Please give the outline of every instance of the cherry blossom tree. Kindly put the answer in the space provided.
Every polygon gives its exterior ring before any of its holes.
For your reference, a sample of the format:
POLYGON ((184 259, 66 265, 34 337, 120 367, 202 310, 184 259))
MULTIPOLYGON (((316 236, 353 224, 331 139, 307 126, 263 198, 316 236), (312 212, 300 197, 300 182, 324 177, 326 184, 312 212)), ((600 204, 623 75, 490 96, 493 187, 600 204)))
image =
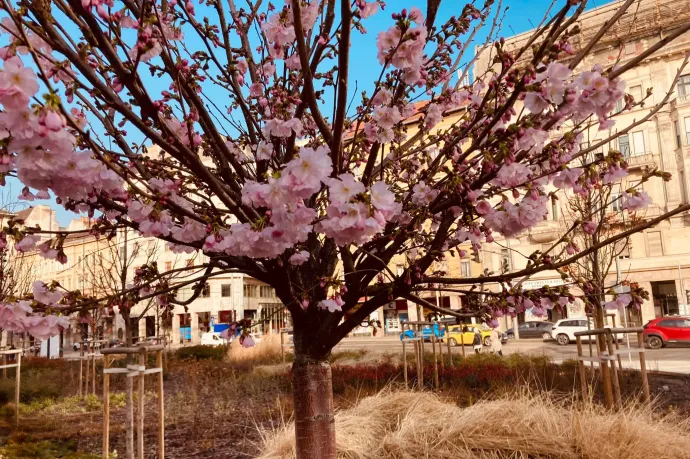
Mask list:
MULTIPOLYGON (((293 318, 295 351, 293 374, 297 458, 335 458, 335 440, 329 355, 332 348, 376 309, 398 297, 455 316, 419 296, 436 285, 455 286, 486 319, 574 299, 567 288, 524 292, 509 281, 547 270, 559 271, 595 250, 689 208, 685 205, 600 241, 580 252, 534 253, 525 269, 470 280, 434 276, 429 267, 468 240, 475 252, 499 234, 509 238, 539 224, 546 214, 550 183, 558 187, 581 186, 627 175, 625 159, 615 151, 593 161, 593 169, 571 166, 590 151, 579 147, 584 131, 609 130, 616 101, 626 97, 622 75, 690 28, 690 24, 678 28, 621 66, 584 68, 583 59, 634 0, 627 0, 588 42, 572 44, 586 2, 571 0, 541 21, 522 46, 509 50, 498 34, 504 8, 492 1, 459 7, 452 18, 437 18, 441 0, 427 0, 425 12, 417 8, 392 12, 389 28, 374 38, 380 67, 372 71, 372 84, 361 93, 351 81, 351 65, 357 65, 352 35, 365 33, 368 18, 384 9, 383 1, 289 0, 277 5, 261 1, 209 0, 196 6, 189 0, 0 0, 4 38, 0 76, 0 174, 22 181, 24 198, 51 196, 66 209, 96 217, 91 233, 108 234, 123 228, 162 240, 178 253, 203 252, 209 259, 190 282, 196 285, 219 273, 241 272, 273 286, 293 318), (466 53, 478 44, 491 54, 492 68, 474 74, 472 84, 462 84, 476 59, 466 53), (503 290, 476 302, 472 283, 501 282, 503 290), (396 256, 411 260, 402 273, 394 273, 388 266, 396 256)), ((31 307, 49 314, 40 318, 58 330, 60 317, 78 308, 95 307, 99 299, 67 294, 57 285, 38 284, 32 300, 3 306, 0 323, 31 307)), ((166 274, 149 268, 123 294, 136 293, 137 302, 154 297, 175 305, 174 290, 184 284, 160 282, 166 274)), ((16 226, 4 228, 4 238, 14 238, 19 251, 36 247, 39 230, 16 226)), ((57 231, 40 252, 63 261, 64 232, 57 231)), ((648 201, 644 192, 630 192, 629 206, 641 207, 648 201)), ((30 315, 17 326, 32 331, 30 315)), ((614 138, 633 127, 619 126, 614 138)), ((653 170, 648 178, 666 177, 653 170)))

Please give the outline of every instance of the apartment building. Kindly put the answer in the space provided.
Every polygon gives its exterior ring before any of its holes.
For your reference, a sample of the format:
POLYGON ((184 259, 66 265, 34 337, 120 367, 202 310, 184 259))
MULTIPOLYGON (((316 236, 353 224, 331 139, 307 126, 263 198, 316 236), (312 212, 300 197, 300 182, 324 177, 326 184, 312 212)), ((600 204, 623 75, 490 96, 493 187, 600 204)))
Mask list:
MULTIPOLYGON (((156 262, 160 272, 201 265, 209 260, 202 254, 175 254, 159 239, 142 237, 133 231, 119 230, 114 238, 96 237, 76 231, 91 227, 92 221, 85 217, 74 219, 66 228, 60 228, 53 209, 43 204, 1 217, 6 220, 14 217, 23 219, 26 226, 39 226, 44 229, 67 231, 63 247, 69 261, 64 265, 54 260, 47 260, 34 253, 11 255, 21 258, 19 275, 29 287, 34 280, 56 281, 67 290, 78 290, 85 294, 101 297, 122 291, 121 274, 126 271, 126 289, 133 281, 136 269, 145 264, 156 262)), ((256 332, 267 332, 286 327, 290 323, 281 303, 270 286, 240 273, 218 275, 210 278, 199 296, 187 306, 175 305, 171 315, 166 315, 155 299, 142 301, 133 307, 130 315, 133 334, 136 339, 167 334, 174 345, 200 342, 201 333, 226 328, 228 323, 247 318, 257 322, 256 332)), ((119 311, 95 310, 87 317, 74 316, 69 330, 63 332, 63 346, 68 347, 87 336, 103 339, 124 338, 125 322, 119 311)), ((181 269, 180 273, 171 277, 170 284, 182 283, 200 276, 199 270, 191 272, 181 269)), ((193 293, 191 284, 177 290, 177 299, 181 301, 189 299, 193 293)))
MULTIPOLYGON (((666 182, 656 178, 641 185, 655 203, 644 213, 643 218, 652 218, 688 202, 688 182, 690 162, 690 68, 685 68, 667 104, 647 121, 603 148, 620 150, 628 158, 630 175, 613 190, 614 197, 638 181, 644 167, 656 167, 673 175, 672 181, 666 182)), ((650 300, 645 302, 640 310, 618 311, 618 321, 640 325, 653 318, 669 315, 688 314, 688 295, 690 291, 690 216, 685 212, 633 236, 628 245, 620 254, 607 275, 607 283, 613 286, 619 279, 637 282, 650 293, 650 300)), ((577 68, 575 72, 589 69, 596 64, 606 67, 618 62, 622 66, 690 19, 690 2, 686 0, 637 0, 577 68)), ((686 53, 690 50, 690 34, 686 33, 644 60, 638 67, 624 75, 626 91, 639 101, 651 92, 644 106, 615 115, 616 126, 609 131, 590 130, 583 140, 585 147, 607 138, 618 129, 626 127, 649 113, 650 108, 661 102, 669 91, 686 53)), ((481 261, 484 268, 495 270, 505 263, 511 269, 524 268, 527 260, 518 254, 528 254, 548 246, 560 236, 563 207, 567 201, 563 199, 551 207, 548 219, 529 232, 484 248, 481 261)), ((579 18, 580 34, 573 39, 575 49, 587 43, 605 21, 609 19, 623 2, 617 1, 590 10, 579 18)), ((544 285, 562 285, 562 279, 547 272, 535 276, 523 283, 523 288, 538 288, 544 285)), ((505 39, 508 49, 519 47, 530 36, 529 32, 505 39)), ((490 54, 485 50, 480 50, 475 73, 490 66, 490 54)), ((566 310, 568 316, 582 316, 584 312, 579 302, 566 310)), ((626 217, 618 203, 613 203, 609 211, 626 217)))

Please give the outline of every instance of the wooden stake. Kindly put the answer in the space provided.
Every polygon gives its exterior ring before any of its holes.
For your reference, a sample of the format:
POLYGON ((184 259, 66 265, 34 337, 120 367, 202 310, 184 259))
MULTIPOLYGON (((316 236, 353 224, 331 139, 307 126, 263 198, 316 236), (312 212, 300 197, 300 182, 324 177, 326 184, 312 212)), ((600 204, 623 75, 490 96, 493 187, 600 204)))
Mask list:
MULTIPOLYGON (((588 400, 588 394, 586 376, 585 371, 585 366, 584 361, 578 359, 578 364, 579 376, 581 387, 581 393, 583 402, 588 400)), ((580 336, 577 336, 576 338, 578 357, 583 357, 582 341, 580 336)))
POLYGON ((95 344, 94 347, 91 352, 92 356, 92 392, 95 396, 96 392, 96 363, 95 348, 95 344))
MULTIPOLYGON (((620 383, 618 377, 618 370, 615 360, 609 360, 611 371, 612 382, 614 398, 614 401, 617 407, 621 407, 621 398, 620 383)), ((614 346, 612 341, 614 337, 610 329, 607 329, 607 334, 606 332, 605 338, 608 350, 609 356, 615 356, 614 346)))
POLYGON ((423 390, 424 384, 424 376, 423 372, 424 364, 424 344, 423 331, 422 326, 417 325, 417 328, 419 332, 419 343, 420 363, 419 374, 420 390, 423 390))
MULTIPOLYGON (((164 407, 163 361, 163 351, 158 351, 156 355, 156 366, 161 369, 158 375, 158 442, 158 459, 164 459, 165 443, 164 407)), ((282 333, 281 338, 282 340, 282 333)))
POLYGON ((448 325, 446 324, 445 328, 446 330, 447 342, 447 346, 449 362, 449 368, 453 366, 452 352, 451 349, 449 333, 448 325))
POLYGON ((443 350, 443 343, 441 339, 438 340, 439 356, 439 360, 441 368, 442 369, 444 369, 445 363, 444 365, 443 350))
MULTIPOLYGON (((592 340, 592 335, 588 335, 588 339, 589 355, 590 358, 593 357, 592 340)), ((588 323, 588 331, 591 331, 591 323, 589 319, 590 318, 588 315, 587 325, 588 323)), ((593 370, 594 366, 594 362, 592 359, 590 362, 590 366, 593 370)))
MULTIPOLYGON (((7 361, 6 354, 3 354, 2 357, 2 364, 3 366, 7 365, 7 361)), ((7 377, 7 369, 5 368, 3 368, 3 379, 6 379, 7 377)))
POLYGON ((103 442, 102 455, 103 459, 109 459, 109 418, 110 414, 109 397, 109 374, 104 372, 109 366, 110 356, 104 354, 104 363, 103 386, 103 442))
MULTIPOLYGON (((404 333, 403 335, 402 347, 403 355, 403 363, 404 381, 406 389, 408 388, 408 375, 407 366, 406 347, 406 343, 404 340, 404 333)), ((404 328, 403 331, 404 332, 404 328)))
POLYGON ((644 398, 645 402, 650 403, 650 392, 647 374, 646 362, 646 358, 644 350, 644 343, 643 339, 642 332, 637 332, 638 343, 638 347, 642 348, 639 353, 640 365, 641 376, 644 398))
POLYGON ((613 406, 613 396, 612 385, 609 370, 608 361, 602 359, 601 350, 603 346, 601 342, 601 335, 596 335, 597 345, 597 355, 600 360, 600 366, 602 377, 604 390, 605 402, 606 407, 610 410, 613 406))
POLYGON ((83 349, 83 342, 80 346, 80 350, 79 371, 79 390, 78 394, 81 398, 82 394, 83 371, 83 358, 84 354, 83 349))
POLYGON ((464 360, 466 356, 465 352, 464 333, 464 326, 461 326, 460 332, 461 344, 461 351, 463 359, 464 360))
POLYGON ((433 358, 434 370, 434 381, 435 389, 438 390, 439 388, 439 382, 438 367, 436 349, 436 339, 433 328, 432 326, 432 334, 431 341, 433 358))
POLYGON ((285 363, 285 359, 283 343, 283 335, 282 331, 279 332, 280 336, 280 344, 281 358, 283 363, 285 363))
MULTIPOLYGON (((138 459, 144 459, 144 412, 145 406, 144 402, 145 392, 145 377, 142 372, 138 377, 138 412, 137 425, 138 459)), ((144 347, 140 353, 138 362, 140 367, 145 367, 146 359, 146 353, 144 347)))
POLYGON ((16 366, 15 387, 15 418, 16 424, 18 427, 19 417, 19 413, 20 391, 21 357, 21 353, 17 353, 16 356, 17 368, 16 366))

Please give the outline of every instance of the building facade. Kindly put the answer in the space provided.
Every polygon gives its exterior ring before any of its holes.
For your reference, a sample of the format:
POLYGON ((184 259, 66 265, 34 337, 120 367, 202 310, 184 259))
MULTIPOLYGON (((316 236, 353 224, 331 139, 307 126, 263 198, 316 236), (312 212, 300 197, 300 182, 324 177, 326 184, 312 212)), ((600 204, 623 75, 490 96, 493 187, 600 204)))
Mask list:
MULTIPOLYGON (((629 164, 629 175, 613 190, 612 199, 638 182, 644 169, 656 167, 673 175, 671 181, 653 179, 642 184, 641 188, 651 196, 653 203, 641 217, 648 220, 688 202, 688 179, 690 172, 690 69, 686 68, 681 72, 676 88, 671 88, 690 46, 690 34, 686 33, 642 61, 637 67, 623 75, 627 92, 638 102, 646 97, 644 106, 622 111, 613 117, 617 124, 611 130, 599 131, 596 127, 585 132, 582 148, 597 143, 645 116, 670 93, 670 101, 646 121, 603 147, 600 151, 617 150, 625 155, 629 164)), ((675 216, 655 226, 632 236, 627 247, 618 255, 607 275, 607 285, 613 285, 625 280, 638 283, 651 294, 639 310, 618 311, 618 322, 639 325, 657 317, 690 313, 688 308, 690 288, 690 216, 687 212, 675 216)), ((640 0, 635 2, 578 66, 574 72, 588 70, 597 64, 605 68, 615 64, 624 65, 690 19, 690 3, 686 0, 640 0)), ((561 234, 564 206, 567 200, 561 199, 550 209, 548 219, 526 233, 484 248, 481 261, 484 268, 494 271, 500 263, 506 263, 511 270, 525 268, 527 260, 518 253, 529 254, 548 246, 561 234)), ((588 11, 579 18, 580 34, 572 38, 574 47, 583 46, 624 2, 616 1, 588 11)), ((564 282, 554 273, 544 272, 526 281, 526 286, 559 285, 564 282)), ((506 39, 506 49, 519 48, 532 34, 528 32, 506 39)), ((480 49, 475 74, 490 66, 490 53, 480 49)), ((584 315, 581 304, 576 303, 565 313, 571 316, 584 315)), ((625 219, 625 212, 614 202, 608 211, 625 219)))

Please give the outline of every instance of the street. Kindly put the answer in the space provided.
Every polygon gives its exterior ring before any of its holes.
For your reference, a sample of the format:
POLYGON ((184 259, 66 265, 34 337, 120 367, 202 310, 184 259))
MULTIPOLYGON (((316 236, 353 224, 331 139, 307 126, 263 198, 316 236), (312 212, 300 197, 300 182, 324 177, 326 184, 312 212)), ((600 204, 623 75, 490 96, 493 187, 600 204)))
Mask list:
MULTIPOLYGON (((509 340, 503 347, 503 354, 520 353, 531 355, 544 355, 549 357, 555 362, 561 362, 568 359, 575 359, 577 355, 577 349, 575 344, 561 346, 552 341, 548 342, 537 339, 521 339, 519 340, 509 340)), ((669 347, 656 350, 646 349, 647 369, 654 371, 665 371, 679 373, 690 374, 690 347, 669 347)), ((398 335, 394 336, 345 338, 336 346, 335 351, 356 350, 362 349, 371 352, 401 352, 402 347, 398 335)), ((637 354, 631 354, 631 359, 626 355, 622 356, 625 368, 639 368, 639 360, 637 354)), ((474 351, 469 345, 464 347, 467 355, 474 351)), ((451 348, 453 353, 461 353, 460 346, 451 348)), ((588 343, 583 343, 584 352, 588 355, 588 343)), ((630 346, 637 347, 637 341, 631 339, 630 346)), ((621 350, 627 346, 624 339, 620 344, 621 350)), ((489 352, 488 348, 484 348, 483 352, 489 352)), ((430 350, 430 343, 426 346, 430 350)))

